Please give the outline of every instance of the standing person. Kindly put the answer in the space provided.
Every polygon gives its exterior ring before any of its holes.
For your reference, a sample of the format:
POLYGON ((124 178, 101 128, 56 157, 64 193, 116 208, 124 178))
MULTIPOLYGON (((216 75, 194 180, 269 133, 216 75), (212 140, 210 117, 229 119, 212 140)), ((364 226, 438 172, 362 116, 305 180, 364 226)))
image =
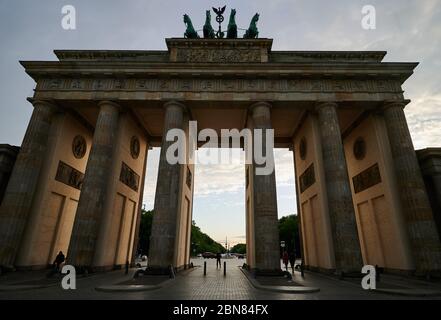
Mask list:
POLYGON ((294 252, 292 252, 289 257, 290 266, 292 270, 292 273, 294 276, 295 264, 296 257, 294 252))
POLYGON ((54 265, 56 269, 56 271, 59 271, 60 269, 60 265, 65 261, 65 257, 62 251, 60 251, 58 255, 56 257, 54 261, 54 265))
POLYGON ((219 251, 216 255, 216 267, 219 268, 217 267, 221 268, 221 254, 219 251))
POLYGON ((282 258, 283 262, 283 263, 285 266, 286 272, 288 269, 288 265, 289 257, 287 251, 284 251, 282 258))

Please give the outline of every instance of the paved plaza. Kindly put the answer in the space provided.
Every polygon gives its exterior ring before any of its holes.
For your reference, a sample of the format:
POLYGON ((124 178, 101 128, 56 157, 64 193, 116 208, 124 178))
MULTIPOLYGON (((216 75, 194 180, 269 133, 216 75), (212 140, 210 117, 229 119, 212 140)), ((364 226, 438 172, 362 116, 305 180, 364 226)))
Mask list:
MULTIPOLYGON (((48 287, 37 288, 38 279, 43 277, 44 273, 40 272, 7 274, 0 278, 0 299, 115 299, 122 300, 126 299, 165 300, 291 300, 344 299, 440 299, 436 297, 414 297, 365 291, 357 281, 343 281, 327 276, 307 272, 303 280, 297 271, 293 279, 300 285, 311 287, 319 287, 320 291, 316 293, 294 294, 268 291, 255 288, 239 268, 245 260, 235 259, 225 260, 227 264, 227 275, 223 276, 223 270, 216 268, 215 259, 196 259, 192 261, 196 268, 179 273, 174 280, 168 280, 162 283, 161 287, 155 290, 135 292, 105 292, 97 291, 96 288, 120 283, 131 279, 135 270, 131 270, 130 275, 125 275, 123 271, 116 271, 77 279, 77 290, 64 290, 55 282, 48 287), (25 290, 16 285, 10 285, 14 283, 35 283, 35 288, 28 286, 25 290), (207 276, 203 275, 203 262, 207 260, 207 276)), ((431 284, 431 288, 437 286, 431 284)), ((411 284, 410 280, 405 283, 411 284)))

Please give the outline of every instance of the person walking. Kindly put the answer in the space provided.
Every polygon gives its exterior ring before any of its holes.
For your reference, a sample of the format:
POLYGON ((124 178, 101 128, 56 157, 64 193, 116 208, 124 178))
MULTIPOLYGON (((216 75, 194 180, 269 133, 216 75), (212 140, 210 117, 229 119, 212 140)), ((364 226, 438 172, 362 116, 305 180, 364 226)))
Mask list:
POLYGON ((292 274, 294 275, 295 265, 296 255, 295 257, 295 252, 292 252, 289 257, 290 266, 292 270, 292 274))
POLYGON ((288 271, 288 265, 289 257, 287 251, 284 251, 282 258, 283 262, 283 263, 285 266, 286 271, 288 271))
POLYGON ((216 255, 216 268, 219 268, 217 267, 221 268, 221 254, 219 251, 216 255))

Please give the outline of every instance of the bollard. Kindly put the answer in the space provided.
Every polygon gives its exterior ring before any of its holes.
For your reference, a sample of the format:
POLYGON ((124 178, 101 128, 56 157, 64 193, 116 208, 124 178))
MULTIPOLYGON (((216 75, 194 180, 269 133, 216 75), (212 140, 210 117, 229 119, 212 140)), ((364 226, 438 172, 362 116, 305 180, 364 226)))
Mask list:
POLYGON ((301 277, 304 278, 304 274, 303 261, 302 262, 300 266, 301 273, 301 277))
POLYGON ((207 264, 206 260, 205 262, 204 260, 204 276, 206 276, 207 264))
POLYGON ((224 276, 226 276, 226 261, 224 261, 224 276))

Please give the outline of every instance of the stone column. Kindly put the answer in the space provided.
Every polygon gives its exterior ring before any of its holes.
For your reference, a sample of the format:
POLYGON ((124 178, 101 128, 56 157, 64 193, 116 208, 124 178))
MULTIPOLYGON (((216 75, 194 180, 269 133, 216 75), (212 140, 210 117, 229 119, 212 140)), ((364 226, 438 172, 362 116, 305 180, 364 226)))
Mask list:
POLYGON ((100 109, 94 133, 92 146, 89 157, 76 215, 69 248, 68 257, 68 263, 74 265, 88 268, 93 267, 93 260, 102 216, 104 216, 104 211, 107 192, 110 180, 114 178, 110 176, 113 162, 115 147, 115 142, 118 128, 120 107, 116 103, 108 101, 99 102, 100 109))
POLYGON ((322 153, 329 215, 333 240, 335 257, 336 271, 339 274, 343 272, 361 272, 362 263, 362 259, 357 229, 355 212, 353 204, 351 191, 343 145, 337 112, 337 103, 324 102, 317 105, 316 109, 318 118, 322 149, 322 153))
POLYGON ((183 104, 173 101, 165 103, 165 116, 158 173, 158 177, 155 198, 154 211, 149 252, 149 268, 154 269, 166 269, 173 264, 174 254, 176 249, 177 221, 179 209, 179 196, 181 164, 169 164, 166 158, 167 148, 175 142, 166 140, 167 132, 171 129, 183 129, 183 123, 185 107, 183 104))
POLYGON ((434 220, 433 215, 416 155, 407 123, 404 112, 405 103, 401 102, 391 102, 384 105, 384 114, 394 165, 403 213, 407 222, 407 228, 413 251, 417 272, 424 274, 430 271, 441 271, 441 246, 439 237, 434 220))
MULTIPOLYGON (((255 262, 257 271, 272 272, 277 272, 281 270, 279 243, 278 218, 276 189, 275 170, 270 174, 266 175, 260 175, 256 174, 256 169, 265 166, 256 164, 254 154, 253 155, 253 162, 252 171, 253 177, 252 181, 253 193, 253 202, 255 249, 255 262)), ((266 151, 266 130, 272 129, 271 120, 271 104, 260 102, 251 106, 250 110, 252 119, 254 125, 253 130, 262 129, 262 133, 263 141, 255 141, 253 135, 253 151, 258 143, 262 143, 262 150, 266 151)), ((274 162, 273 155, 273 149, 270 149, 267 155, 267 159, 274 162)))
POLYGON ((28 218, 43 162, 45 162, 49 134, 56 106, 47 101, 33 101, 34 108, 23 142, 10 178, 0 210, 0 265, 7 267, 13 267, 16 257, 28 218))

